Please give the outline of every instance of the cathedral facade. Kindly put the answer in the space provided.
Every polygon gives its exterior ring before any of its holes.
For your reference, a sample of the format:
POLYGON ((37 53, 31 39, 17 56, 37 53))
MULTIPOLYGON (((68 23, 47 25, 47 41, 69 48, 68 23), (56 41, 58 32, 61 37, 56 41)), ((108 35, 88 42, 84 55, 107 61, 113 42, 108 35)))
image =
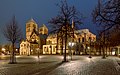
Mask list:
MULTIPOLYGON (((38 52, 40 54, 64 54, 65 48, 65 43, 63 42, 64 40, 63 38, 59 38, 57 33, 51 34, 48 35, 48 28, 43 24, 42 26, 38 27, 37 23, 32 19, 31 18, 28 22, 27 20, 26 27, 26 39, 21 42, 20 47, 20 55, 32 55, 36 54, 37 56, 38 52)), ((67 43, 66 52, 68 55, 71 51, 72 53, 73 54, 84 54, 89 52, 88 48, 90 47, 93 48, 93 45, 90 44, 93 44, 96 40, 96 35, 95 35, 92 33, 87 29, 82 29, 78 30, 73 30, 73 33, 75 34, 71 34, 75 37, 74 38, 68 37, 67 39, 67 43)), ((74 23, 72 23, 72 28, 74 27, 74 23)), ((70 33, 72 33, 71 31, 70 33)))

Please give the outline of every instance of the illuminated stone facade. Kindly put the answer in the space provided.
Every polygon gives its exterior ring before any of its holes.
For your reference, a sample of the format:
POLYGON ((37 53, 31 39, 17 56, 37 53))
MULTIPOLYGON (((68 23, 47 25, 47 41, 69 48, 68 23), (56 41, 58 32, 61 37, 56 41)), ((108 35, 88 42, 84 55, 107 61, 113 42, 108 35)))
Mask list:
POLYGON ((26 27, 26 40, 22 41, 20 45, 20 54, 22 55, 26 55, 37 54, 38 52, 42 52, 41 49, 42 49, 42 45, 46 44, 46 39, 45 38, 47 37, 48 31, 47 27, 43 24, 39 29, 38 26, 36 22, 32 19, 31 18, 28 22, 27 20, 26 27))
POLYGON ((48 29, 44 23, 39 29, 39 34, 48 34, 48 29))
MULTIPOLYGON (((26 26, 26 40, 22 41, 20 45, 20 53, 21 55, 25 55, 38 54, 38 53, 43 54, 64 54, 65 44, 63 41, 65 40, 60 40, 63 38, 58 38, 60 39, 56 38, 59 36, 56 34, 49 34, 48 36, 48 28, 44 24, 40 27, 39 28, 37 24, 33 19, 29 19, 31 20, 27 21, 26 26)), ((87 47, 90 47, 90 44, 95 42, 96 40, 96 35, 95 35, 92 33, 87 29, 83 29, 79 30, 75 30, 74 33, 74 38, 69 37, 67 38, 67 42, 66 53, 68 54, 70 51, 70 49, 72 53, 77 54, 82 54, 80 53, 84 54, 86 50, 86 52, 88 52, 87 47)), ((72 29, 74 26, 73 24, 75 23, 72 23, 72 29)), ((72 33, 71 31, 70 33, 72 33)))
MULTIPOLYGON (((90 43, 92 43, 96 41, 96 35, 95 35, 92 33, 87 29, 80 29, 82 30, 78 30, 74 31, 74 39, 68 38, 67 41, 67 48, 66 53, 68 54, 70 50, 70 48, 71 48, 73 53, 77 54, 78 52, 80 55, 80 51, 83 55, 85 53, 84 50, 86 49, 88 53, 87 47, 91 46, 90 45, 90 43), (72 46, 72 48, 70 47, 72 46)), ((62 45, 58 39, 58 44, 57 41, 57 34, 51 34, 47 37, 46 41, 46 45, 43 45, 43 54, 63 54, 64 52, 64 48, 65 50, 64 42, 62 45), (62 47, 63 44, 63 49, 62 47)))
POLYGON ((56 54, 57 53, 56 49, 57 43, 57 37, 56 36, 58 35, 54 34, 51 34, 47 37, 46 41, 46 45, 43 45, 43 54, 56 54))
POLYGON ((23 40, 20 45, 20 55, 30 55, 30 46, 29 48, 30 44, 28 41, 25 41, 23 40))

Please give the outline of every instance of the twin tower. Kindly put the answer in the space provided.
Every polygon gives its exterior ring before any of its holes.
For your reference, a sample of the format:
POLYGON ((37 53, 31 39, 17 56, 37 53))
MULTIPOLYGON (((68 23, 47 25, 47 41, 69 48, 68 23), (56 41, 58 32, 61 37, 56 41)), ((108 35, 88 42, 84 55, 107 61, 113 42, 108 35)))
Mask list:
POLYGON ((33 37, 31 38, 33 32, 36 32, 40 34, 43 34, 43 35, 46 34, 47 35, 48 34, 48 28, 44 24, 41 27, 38 27, 38 25, 36 23, 32 18, 26 23, 26 38, 29 42, 32 38, 37 40, 37 37, 34 34, 33 37), (31 38, 31 39, 30 38, 31 38))
POLYGON ((42 26, 38 27, 37 23, 31 18, 28 22, 27 20, 26 27, 26 39, 21 42, 20 45, 20 55, 26 55, 37 54, 38 53, 38 49, 41 48, 42 50, 42 45, 46 44, 46 41, 45 41, 48 35, 48 28, 43 24, 42 26))

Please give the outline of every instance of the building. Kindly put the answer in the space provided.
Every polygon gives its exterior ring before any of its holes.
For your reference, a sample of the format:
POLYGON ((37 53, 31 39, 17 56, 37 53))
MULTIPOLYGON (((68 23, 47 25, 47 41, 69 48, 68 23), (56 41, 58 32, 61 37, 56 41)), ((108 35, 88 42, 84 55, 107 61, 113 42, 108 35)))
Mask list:
POLYGON ((56 49, 57 43, 57 35, 55 34, 51 34, 47 37, 46 41, 46 45, 43 45, 43 54, 56 54, 57 53, 56 49))
POLYGON ((28 41, 25 41, 23 40, 20 45, 20 55, 30 55, 30 46, 29 48, 30 44, 28 41))
MULTIPOLYGON (((92 33, 87 29, 82 29, 80 30, 76 30, 75 33, 77 36, 77 48, 76 48, 80 55, 81 54, 89 54, 89 52, 88 48, 91 47, 89 48, 94 48, 94 44, 96 40, 96 35, 92 33)), ((94 49, 91 50, 94 50, 93 52, 95 53, 95 51, 94 49)))
POLYGON ((26 39, 25 40, 21 42, 20 47, 20 55, 25 55, 38 54, 38 53, 43 51, 41 51, 42 49, 42 45, 46 44, 46 38, 48 34, 48 30, 46 26, 43 24, 39 29, 37 23, 31 18, 28 22, 27 20, 26 27, 26 39))
MULTIPOLYGON (((73 53, 76 54, 78 53, 79 55, 81 51, 82 54, 86 53, 84 51, 86 50, 84 49, 89 50, 87 49, 90 45, 90 43, 92 43, 96 41, 96 35, 95 35, 92 33, 87 29, 82 29, 80 30, 76 30, 74 34, 75 38, 74 36, 74 41, 71 41, 71 38, 68 38, 67 43, 67 52, 68 54, 71 46, 72 46, 73 53)), ((51 34, 47 37, 46 41, 46 45, 43 45, 43 54, 62 54, 65 52, 63 50, 65 49, 63 45, 63 49, 62 49, 62 45, 59 40, 58 45, 57 44, 57 34, 51 34)), ((88 51, 86 51, 88 52, 90 51, 88 51)))
MULTIPOLYGON (((59 35, 57 33, 55 34, 49 34, 48 36, 48 28, 43 24, 42 26, 38 27, 37 23, 32 19, 31 18, 28 22, 27 20, 26 27, 26 38, 25 40, 21 42, 20 47, 20 54, 23 55, 28 55, 41 53, 42 54, 64 54, 65 45, 64 40, 63 38, 58 38, 59 35)), ((72 53, 73 54, 84 54, 89 52, 88 49, 88 47, 91 47, 92 49, 92 45, 90 45, 96 41, 96 35, 95 35, 92 33, 87 29, 82 29, 80 30, 71 30, 74 31, 69 33, 73 36, 72 37, 68 37, 67 40, 67 48, 66 52, 68 55, 71 51, 72 53)), ((73 22, 71 28, 74 29, 74 24, 73 22)))

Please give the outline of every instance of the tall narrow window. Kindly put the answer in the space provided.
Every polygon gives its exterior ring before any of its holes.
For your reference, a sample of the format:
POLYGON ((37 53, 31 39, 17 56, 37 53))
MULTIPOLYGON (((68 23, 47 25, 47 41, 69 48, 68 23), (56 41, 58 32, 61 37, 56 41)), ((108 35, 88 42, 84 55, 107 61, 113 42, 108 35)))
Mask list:
POLYGON ((83 42, 85 42, 85 38, 83 36, 82 41, 83 42))
POLYGON ((79 41, 80 44, 80 38, 78 39, 79 41))

